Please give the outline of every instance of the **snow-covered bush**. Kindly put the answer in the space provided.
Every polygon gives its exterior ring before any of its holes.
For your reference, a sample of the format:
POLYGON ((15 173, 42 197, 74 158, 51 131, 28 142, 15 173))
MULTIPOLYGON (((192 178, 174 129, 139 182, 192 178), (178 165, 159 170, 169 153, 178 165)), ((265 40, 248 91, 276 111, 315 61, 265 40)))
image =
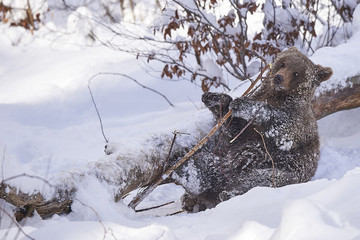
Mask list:
POLYGON ((161 21, 155 26, 155 36, 161 36, 165 42, 172 44, 168 52, 169 57, 164 57, 163 53, 157 55, 149 54, 148 60, 156 59, 165 63, 162 75, 170 78, 177 77, 190 73, 192 82, 199 78, 204 91, 208 91, 210 87, 225 86, 224 73, 213 76, 214 68, 217 72, 222 71, 235 78, 241 80, 248 79, 257 73, 282 50, 291 46, 297 46, 302 52, 311 54, 317 49, 324 46, 335 46, 352 36, 351 25, 354 10, 358 3, 354 0, 329 1, 319 0, 285 0, 281 1, 271 0, 260 1, 250 0, 237 1, 231 0, 221 0, 177 1, 167 2, 161 21), (254 27, 254 18, 262 18, 263 22, 258 24, 259 30, 248 29, 249 20, 254 27), (209 60, 213 61, 211 71, 207 72, 204 65, 205 59, 208 67, 209 60), (198 67, 193 67, 187 62, 197 62, 198 67))
POLYGON ((150 17, 154 17, 153 13, 148 15, 149 11, 154 11, 161 8, 160 0, 153 0, 149 1, 139 0, 98 0, 94 1, 72 0, 0 0, 0 21, 11 26, 21 26, 32 31, 39 29, 39 23, 44 22, 52 21, 55 15, 59 12, 67 12, 63 16, 65 19, 74 12, 78 11, 79 16, 79 8, 85 11, 94 15, 94 20, 99 21, 98 24, 101 24, 100 20, 106 23, 117 23, 125 19, 126 21, 137 20, 146 20, 150 17))
POLYGON ((44 15, 48 9, 48 5, 46 0, 0 0, 0 15, 1 19, 0 21, 11 26, 21 26, 32 31, 38 29, 40 24, 44 19, 44 15))
POLYGON ((286 0, 279 2, 272 0, 267 0, 263 6, 264 18, 264 27, 256 38, 266 41, 260 44, 260 48, 267 54, 272 54, 272 52, 267 52, 268 48, 263 45, 271 44, 270 49, 282 50, 286 46, 296 46, 304 51, 313 53, 317 49, 324 46, 335 46, 347 39, 351 36, 351 22, 353 18, 353 13, 357 4, 357 0, 351 0, 347 1, 343 0, 338 1, 308 0, 303 1, 299 0, 292 1, 286 0))

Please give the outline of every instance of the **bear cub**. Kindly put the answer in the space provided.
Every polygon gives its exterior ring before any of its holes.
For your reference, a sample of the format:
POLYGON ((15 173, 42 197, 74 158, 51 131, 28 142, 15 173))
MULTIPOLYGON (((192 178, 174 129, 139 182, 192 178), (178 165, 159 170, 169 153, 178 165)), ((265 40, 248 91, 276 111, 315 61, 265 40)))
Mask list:
POLYGON ((272 67, 269 79, 265 80, 256 92, 250 96, 238 98, 234 100, 229 95, 209 92, 202 95, 202 100, 207 108, 212 112, 216 122, 231 109, 233 113, 231 118, 221 128, 202 148, 193 158, 177 170, 173 175, 173 179, 185 187, 187 193, 183 198, 184 209, 195 212, 216 206, 219 203, 232 197, 246 192, 256 186, 276 187, 309 181, 313 176, 317 167, 319 156, 319 139, 316 120, 312 111, 311 101, 317 86, 322 82, 330 78, 333 70, 313 63, 295 47, 291 48, 279 54, 272 67), (251 123, 236 141, 230 142, 251 120, 251 123))

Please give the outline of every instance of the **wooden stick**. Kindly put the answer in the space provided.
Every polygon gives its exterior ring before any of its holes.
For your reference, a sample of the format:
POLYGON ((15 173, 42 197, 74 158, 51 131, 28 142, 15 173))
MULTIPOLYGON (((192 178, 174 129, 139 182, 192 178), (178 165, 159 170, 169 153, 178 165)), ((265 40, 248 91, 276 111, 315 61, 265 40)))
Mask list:
POLYGON ((250 93, 250 92, 257 83, 262 77, 263 74, 267 71, 270 66, 271 68, 271 64, 266 65, 265 67, 258 76, 254 82, 252 82, 248 89, 243 93, 241 97, 245 96, 250 93))
POLYGON ((174 165, 171 167, 160 177, 153 183, 146 187, 143 191, 139 192, 129 204, 128 206, 134 209, 135 209, 138 204, 144 199, 159 185, 166 179, 181 165, 186 161, 200 148, 207 142, 209 138, 215 134, 216 132, 231 115, 232 114, 232 110, 230 110, 213 128, 203 139, 199 142, 181 159, 174 165))
MULTIPOLYGON (((180 166, 185 162, 190 159, 191 156, 206 143, 227 120, 232 114, 232 110, 229 110, 225 116, 219 120, 209 133, 199 142, 181 159, 177 163, 171 167, 161 176, 151 184, 146 187, 136 195, 133 200, 127 205, 132 208, 135 209, 138 204, 143 200, 159 185, 165 180, 180 166)), ((247 95, 256 84, 262 77, 263 73, 269 68, 268 64, 261 72, 257 78, 242 95, 243 96, 247 95)))
POLYGON ((253 122, 257 116, 258 113, 263 106, 262 104, 256 111, 253 117, 252 118, 242 130, 229 142, 232 143, 247 129, 253 122))
POLYGON ((175 201, 170 201, 170 202, 155 206, 151 207, 138 210, 134 211, 137 212, 141 212, 148 211, 154 209, 155 209, 169 205, 175 203, 175 201))

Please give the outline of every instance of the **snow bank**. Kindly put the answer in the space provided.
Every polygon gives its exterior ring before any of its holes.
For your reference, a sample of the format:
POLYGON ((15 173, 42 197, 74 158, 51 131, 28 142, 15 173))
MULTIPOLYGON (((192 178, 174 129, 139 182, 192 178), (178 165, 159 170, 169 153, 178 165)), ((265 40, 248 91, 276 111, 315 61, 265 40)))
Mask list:
MULTIPOLYGON (((318 50, 313 55, 310 59, 317 64, 321 64, 322 66, 331 67, 333 71, 333 75, 328 81, 322 82, 320 86, 317 88, 316 93, 318 95, 322 92, 332 89, 337 88, 342 88, 347 86, 352 83, 347 81, 348 78, 360 75, 360 70, 359 66, 360 58, 360 32, 358 32, 353 34, 355 35, 345 44, 341 44, 335 47, 325 47, 318 50)), ((354 27, 358 25, 358 23, 354 23, 354 27)), ((358 12, 360 13, 360 9, 358 12)))
MULTIPOLYGON (((111 208, 107 207, 110 202, 100 194, 94 199, 90 209, 76 207, 74 213, 67 217, 54 216, 51 220, 36 220, 23 229, 36 239, 146 239, 162 239, 166 240, 179 239, 247 239, 271 239, 275 240, 288 239, 357 239, 360 235, 360 208, 358 204, 360 197, 358 189, 360 182, 360 168, 356 168, 338 180, 319 180, 275 189, 267 188, 254 188, 244 195, 233 198, 220 204, 216 208, 195 214, 181 214, 170 217, 147 217, 139 218, 130 213, 128 209, 112 204, 111 208), (93 212, 86 217, 80 212, 93 212)), ((2 229, 0 234, 4 234, 8 230, 2 229)), ((85 189, 84 193, 89 191, 85 189)))

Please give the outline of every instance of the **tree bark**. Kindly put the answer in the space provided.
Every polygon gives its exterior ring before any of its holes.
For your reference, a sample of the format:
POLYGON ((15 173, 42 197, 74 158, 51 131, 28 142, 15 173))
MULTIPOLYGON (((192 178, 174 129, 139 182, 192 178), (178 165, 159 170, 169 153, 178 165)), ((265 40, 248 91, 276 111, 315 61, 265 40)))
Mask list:
MULTIPOLYGON (((69 183, 57 186, 54 195, 51 199, 45 199, 39 192, 29 193, 24 193, 4 182, 1 183, 0 188, 1 199, 2 199, 17 207, 14 213, 18 221, 25 217, 30 216, 35 209, 43 219, 56 214, 67 213, 71 211, 71 205, 75 198, 76 188, 83 182, 86 177, 91 176, 95 177, 104 183, 115 187, 114 201, 118 201, 127 193, 140 187, 143 187, 154 181, 159 175, 163 174, 165 164, 172 138, 171 135, 153 137, 150 141, 154 148, 150 151, 141 151, 137 153, 132 152, 127 155, 120 152, 114 153, 115 157, 108 156, 100 160, 90 164, 81 171, 67 172, 61 179, 69 183)), ((337 89, 333 89, 323 92, 312 101, 313 109, 316 119, 320 119, 332 113, 347 109, 355 108, 360 106, 360 75, 358 75, 347 79, 348 87, 337 89)), ((187 151, 190 146, 183 146, 176 143, 170 158, 175 159, 181 158, 187 151)), ((208 132, 202 129, 192 135, 193 136, 190 142, 194 145, 208 132)), ((188 145, 190 141, 185 141, 188 145)))
MULTIPOLYGON (((87 186, 87 182, 91 179, 96 179, 109 188, 113 196, 114 201, 119 201, 127 194, 136 189, 146 186, 163 174, 164 170, 167 166, 168 158, 176 160, 184 155, 188 151, 189 146, 182 145, 181 141, 174 143, 170 156, 168 156, 172 138, 171 132, 168 134, 161 134, 143 139, 135 149, 118 149, 122 146, 108 147, 106 150, 107 155, 96 161, 89 164, 83 168, 65 172, 53 177, 53 180, 44 180, 44 182, 49 188, 46 195, 52 197, 46 197, 37 191, 27 193, 23 192, 11 185, 11 182, 6 180, 0 183, 0 198, 16 207, 13 212, 17 222, 26 217, 32 216, 35 209, 42 218, 48 218, 55 214, 65 214, 70 212, 73 201, 76 201, 76 190, 87 186), (112 152, 113 148, 118 151, 112 152), (143 150, 140 146, 144 146, 143 150)), ((189 136, 182 136, 184 144, 196 144, 206 132, 207 130, 199 128, 189 136)))
POLYGON ((61 193, 59 192, 57 196, 49 200, 45 200, 43 196, 39 192, 29 193, 25 193, 3 182, 0 186, 0 190, 1 198, 3 199, 17 208, 14 213, 16 220, 19 221, 26 217, 32 216, 35 208, 39 214, 42 218, 46 218, 50 217, 55 214, 69 213, 71 210, 72 199, 74 191, 74 189, 66 189, 61 193))
POLYGON ((55 214, 66 214, 70 212, 73 201, 76 201, 76 193, 78 189, 85 188, 87 183, 91 178, 95 178, 103 184, 108 186, 112 189, 114 201, 119 201, 125 195, 131 191, 149 184, 156 176, 161 174, 165 163, 165 158, 158 148, 154 152, 136 154, 137 160, 128 155, 128 159, 122 159, 121 154, 115 153, 112 158, 107 156, 84 167, 84 168, 59 174, 53 178, 54 184, 47 186, 47 192, 46 197, 38 191, 26 193, 11 185, 11 182, 2 182, 0 185, 0 195, 2 199, 16 207, 13 212, 17 221, 33 215, 35 209, 42 218, 48 218, 55 214))
POLYGON ((328 115, 339 111, 344 110, 355 108, 360 106, 360 75, 358 75, 347 79, 348 87, 340 89, 333 89, 323 92, 319 96, 314 98, 312 102, 313 106, 313 109, 316 119, 320 119, 328 115))

